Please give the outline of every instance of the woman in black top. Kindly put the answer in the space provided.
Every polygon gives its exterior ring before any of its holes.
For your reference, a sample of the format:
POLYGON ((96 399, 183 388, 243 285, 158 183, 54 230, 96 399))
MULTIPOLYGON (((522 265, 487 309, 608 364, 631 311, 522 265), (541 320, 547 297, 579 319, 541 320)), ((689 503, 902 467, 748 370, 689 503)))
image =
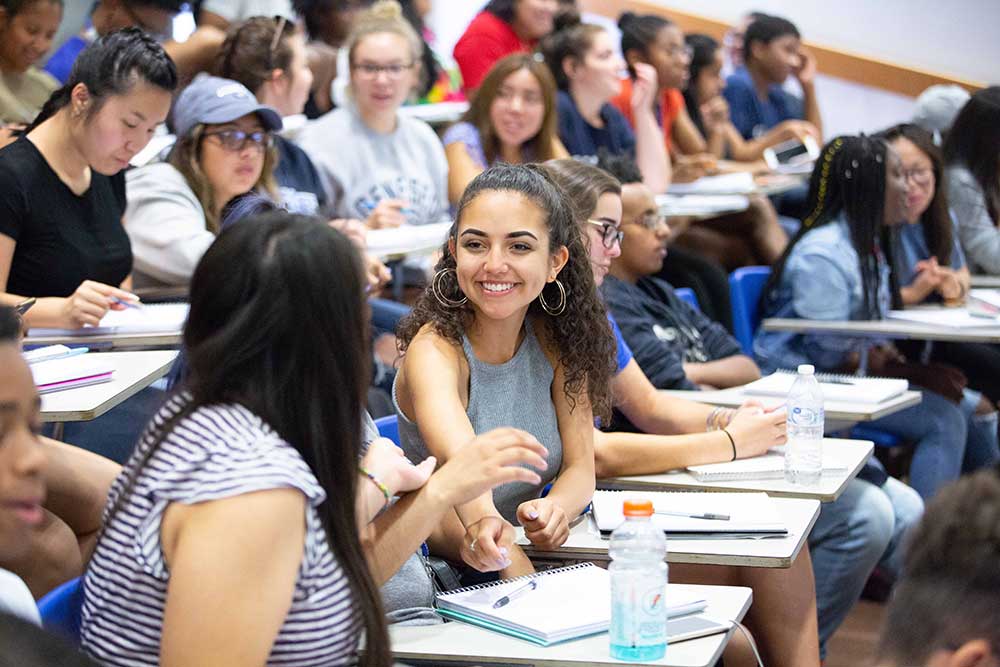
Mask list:
POLYGON ((125 207, 125 186, 122 172, 131 158, 147 144, 156 126, 165 120, 178 76, 173 63, 156 41, 136 29, 127 29, 104 36, 82 52, 66 85, 54 93, 23 137, 0 152, 0 303, 14 304, 29 296, 39 299, 25 317, 28 326, 73 328, 97 323, 109 309, 126 307, 120 302, 137 300, 128 290, 133 257, 121 220, 125 207))

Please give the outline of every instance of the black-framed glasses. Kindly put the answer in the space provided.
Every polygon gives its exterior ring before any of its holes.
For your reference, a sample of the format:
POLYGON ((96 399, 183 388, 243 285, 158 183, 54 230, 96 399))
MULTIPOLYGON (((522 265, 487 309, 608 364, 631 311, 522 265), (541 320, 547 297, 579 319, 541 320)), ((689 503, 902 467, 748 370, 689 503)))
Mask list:
POLYGON ((272 145, 273 137, 271 133, 266 131, 256 131, 248 133, 240 130, 219 130, 221 131, 207 132, 202 136, 209 137, 218 137, 219 141, 224 148, 230 151, 237 152, 244 150, 248 143, 261 150, 266 150, 272 145))
POLYGON ((627 224, 637 224, 651 231, 655 231, 660 225, 669 226, 667 217, 656 213, 647 213, 631 221, 624 223, 627 224))
POLYGON ((380 73, 385 73, 391 80, 397 80, 401 77, 414 66, 413 61, 407 64, 399 63, 384 65, 366 62, 352 64, 352 69, 362 77, 368 79, 376 79, 380 73))
POLYGON ((911 181, 918 185, 925 186, 931 183, 934 173, 932 167, 921 167, 903 170, 902 175, 905 181, 911 181))
POLYGON ((601 228, 602 240, 604 246, 609 249, 613 248, 617 242, 620 246, 624 233, 617 226, 609 222, 605 221, 588 219, 587 223, 601 228))

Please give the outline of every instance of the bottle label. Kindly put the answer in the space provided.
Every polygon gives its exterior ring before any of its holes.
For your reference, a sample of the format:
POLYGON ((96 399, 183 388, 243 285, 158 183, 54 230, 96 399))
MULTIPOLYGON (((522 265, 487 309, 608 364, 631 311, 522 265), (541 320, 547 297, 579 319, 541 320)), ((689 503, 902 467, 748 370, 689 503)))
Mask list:
POLYGON ((661 581, 652 586, 649 582, 641 582, 634 579, 626 582, 612 581, 612 619, 610 631, 611 643, 619 646, 638 647, 664 644, 666 640, 666 617, 665 588, 661 581))

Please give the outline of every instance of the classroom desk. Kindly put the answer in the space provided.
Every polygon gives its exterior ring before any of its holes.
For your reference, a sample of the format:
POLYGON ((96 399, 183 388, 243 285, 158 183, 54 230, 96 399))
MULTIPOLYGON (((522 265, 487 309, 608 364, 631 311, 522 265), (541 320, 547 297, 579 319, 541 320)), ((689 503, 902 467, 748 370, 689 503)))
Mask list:
POLYGON ((692 218, 696 221, 744 211, 749 207, 749 199, 742 195, 681 195, 666 194, 655 197, 659 213, 668 218, 685 217, 692 218))
POLYGON ((442 247, 453 221, 444 221, 423 225, 408 225, 392 228, 372 230, 367 233, 367 248, 369 252, 385 260, 393 260, 416 254, 430 254, 442 247))
POLYGON ((694 490, 724 492, 744 491, 749 492, 764 492, 773 497, 814 499, 823 502, 831 502, 840 497, 849 482, 855 478, 871 455, 874 445, 869 441, 824 438, 823 445, 824 463, 831 460, 833 466, 846 468, 843 472, 824 474, 816 486, 805 486, 792 484, 782 479, 723 481, 700 481, 693 475, 683 470, 657 474, 626 476, 597 480, 597 487, 602 489, 658 491, 694 490))
POLYGON ((101 353, 101 360, 111 362, 115 369, 113 379, 108 382, 41 395, 41 421, 46 422, 66 422, 87 421, 95 419, 147 387, 167 373, 178 353, 173 350, 161 351, 142 351, 101 353))
MULTIPOLYGON (((825 415, 828 421, 854 423, 872 421, 921 403, 922 397, 919 391, 907 391, 898 396, 880 403, 856 401, 842 401, 824 400, 825 415)), ((738 407, 746 400, 756 400, 765 406, 776 406, 785 402, 781 397, 746 395, 740 386, 728 389, 704 391, 690 390, 660 390, 667 395, 708 404, 726 407, 738 407)), ((838 423, 837 429, 844 427, 838 423)))
MULTIPOLYGON (((761 539, 706 539, 702 540, 668 539, 667 562, 682 563, 778 568, 788 568, 796 558, 818 516, 820 505, 818 500, 795 498, 775 498, 774 502, 789 532, 786 536, 761 539)), ((517 542, 531 559, 558 562, 577 562, 584 561, 609 562, 608 540, 602 538, 590 514, 570 529, 570 536, 563 546, 554 551, 536 550, 525 537, 521 527, 516 528, 517 542)))
POLYGON ((971 287, 976 288, 1000 288, 1000 275, 971 275, 971 287))
POLYGON ((401 115, 421 120, 436 128, 446 126, 459 120, 469 107, 469 101, 460 101, 407 105, 403 105, 398 109, 401 115))
POLYGON ((952 328, 899 320, 848 321, 838 320, 810 320, 795 318, 769 318, 762 321, 764 329, 770 331, 784 331, 798 333, 844 335, 844 336, 960 342, 1000 343, 1000 325, 969 328, 952 328))
MULTIPOLYGON (((621 667, 625 664, 610 657, 608 633, 604 633, 545 647, 461 622, 450 622, 434 626, 390 626, 389 631, 393 654, 396 660, 415 666, 529 665, 537 667, 621 667)), ((742 587, 668 584, 667 595, 703 597, 709 603, 704 615, 721 620, 742 620, 752 601, 752 589, 742 587)), ((717 663, 734 630, 728 632, 669 645, 663 659, 642 664, 678 667, 709 667, 717 663)))

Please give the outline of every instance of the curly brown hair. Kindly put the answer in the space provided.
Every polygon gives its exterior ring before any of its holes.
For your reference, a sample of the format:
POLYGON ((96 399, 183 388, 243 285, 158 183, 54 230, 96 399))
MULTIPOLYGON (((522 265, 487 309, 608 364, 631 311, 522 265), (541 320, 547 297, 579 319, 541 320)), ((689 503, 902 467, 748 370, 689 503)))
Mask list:
MULTIPOLYGON (((615 343, 603 305, 598 298, 587 253, 565 193, 540 166, 499 164, 481 173, 467 187, 459 204, 456 220, 448 234, 449 241, 455 241, 464 211, 482 192, 499 191, 521 194, 547 213, 546 224, 549 235, 549 251, 553 252, 563 245, 568 249, 569 259, 558 276, 566 291, 566 309, 560 316, 548 315, 537 300, 531 303, 528 312, 533 324, 543 326, 565 372, 564 392, 572 410, 585 391, 595 415, 606 420, 610 415, 610 381, 615 369, 615 343)), ((401 351, 405 351, 424 324, 430 323, 438 334, 460 346, 463 335, 475 318, 475 312, 469 302, 457 308, 449 308, 440 303, 429 286, 418 299, 411 312, 399 324, 396 333, 401 351)), ((442 248, 442 256, 434 271, 456 269, 456 260, 447 241, 442 248)), ((460 299, 462 295, 454 280, 445 280, 440 287, 460 299)), ((546 299, 549 304, 558 302, 558 295, 554 287, 546 299)))

